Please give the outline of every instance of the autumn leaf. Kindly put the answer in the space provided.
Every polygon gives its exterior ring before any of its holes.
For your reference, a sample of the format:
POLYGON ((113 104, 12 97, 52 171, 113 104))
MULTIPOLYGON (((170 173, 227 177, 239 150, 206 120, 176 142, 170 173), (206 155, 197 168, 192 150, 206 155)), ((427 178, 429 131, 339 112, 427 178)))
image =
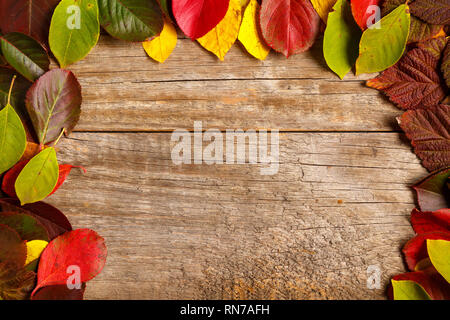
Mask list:
POLYGON ((419 208, 423 211, 434 211, 445 208, 450 208, 450 191, 447 184, 448 184, 450 176, 450 168, 446 168, 442 170, 434 173, 424 179, 413 186, 413 189, 416 191, 419 208))
POLYGON ((13 229, 6 225, 0 224, 0 262, 5 262, 13 264, 21 268, 24 264, 26 259, 26 247, 25 242, 21 239, 19 234, 13 229))
POLYGON ((81 289, 69 289, 66 284, 62 285, 47 286, 40 289, 33 295, 32 300, 83 300, 84 292, 87 284, 83 283, 81 289))
POLYGON ((26 205, 22 207, 17 199, 11 199, 5 198, 0 200, 0 208, 2 212, 7 212, 9 211, 22 213, 31 215, 37 219, 46 229, 50 240, 52 240, 58 236, 72 230, 72 227, 66 216, 59 210, 51 205, 44 202, 38 202, 26 205))
POLYGON ((33 241, 29 241, 26 243, 27 249, 27 255, 25 264, 25 268, 26 270, 35 271, 37 270, 37 265, 40 257, 43 251, 48 244, 48 242, 43 240, 31 240, 33 241))
POLYGON ((400 6, 376 23, 370 28, 363 33, 360 44, 359 56, 356 63, 356 74, 380 72, 390 67, 400 60, 406 48, 410 25, 410 16, 408 6, 405 4, 400 6))
POLYGON ((87 229, 79 229, 64 234, 54 239, 46 248, 41 256, 38 269, 38 278, 37 285, 32 294, 32 296, 41 288, 53 285, 66 285, 68 278, 67 270, 68 266, 78 266, 80 269, 80 282, 87 282, 99 274, 105 265, 107 252, 104 240, 94 231, 87 229))
POLYGON ((194 40, 204 36, 214 28, 225 16, 228 10, 230 0, 172 0, 172 7, 173 13, 178 25, 187 36, 194 40))
POLYGON ((49 34, 49 42, 51 50, 57 59, 61 67, 64 68, 84 58, 97 43, 100 33, 99 12, 97 0, 62 0, 55 9, 51 22, 49 34))
POLYGON ((283 53, 287 58, 291 55, 306 51, 312 46, 318 33, 320 18, 308 0, 265 0, 262 4, 260 15, 260 21, 262 34, 267 44, 276 51, 283 53))
POLYGON ((49 196, 55 193, 62 185, 65 181, 69 175, 72 169, 77 168, 81 169, 84 173, 86 173, 86 169, 80 166, 75 166, 67 164, 63 164, 65 165, 59 165, 59 175, 57 183, 55 187, 49 196))
POLYGON ((0 174, 1 174, 16 164, 21 158, 26 148, 26 132, 19 117, 11 105, 8 103, 0 112, 0 155, 1 153, 0 161, 0 174))
POLYGON ((429 107, 437 105, 445 96, 445 92, 441 84, 441 80, 437 70, 439 59, 437 59, 428 51, 421 48, 416 48, 411 50, 394 66, 386 70, 378 77, 367 82, 368 86, 382 91, 388 96, 391 101, 403 109, 415 109, 429 107))
POLYGON ((24 34, 18 33, 10 33, 0 37, 1 48, 5 59, 13 68, 27 79, 31 81, 35 80, 49 70, 50 61, 44 48, 34 39, 24 34))
POLYGON ((213 53, 223 62, 225 56, 236 40, 238 36, 242 17, 241 12, 241 6, 238 0, 230 0, 228 10, 224 18, 210 31, 205 35, 197 39, 197 40, 204 48, 213 53))
POLYGON ((450 166, 450 155, 448 151, 450 148, 450 106, 442 105, 426 109, 410 110, 404 113, 398 120, 401 127, 405 132, 407 136, 412 142, 416 155, 422 160, 422 165, 430 171, 438 170, 450 166))
POLYGON ((0 300, 24 300, 29 298, 35 284, 36 275, 33 271, 28 271, 22 268, 19 268, 13 264, 8 263, 4 262, 0 262, 0 300))
POLYGON ((0 108, 7 105, 8 101, 10 86, 11 88, 11 81, 15 75, 16 79, 13 86, 10 99, 10 103, 11 105, 22 120, 23 121, 28 120, 28 114, 25 107, 25 103, 24 103, 27 90, 31 86, 31 82, 26 79, 19 74, 10 68, 0 67, 0 108))
POLYGON ((168 18, 164 18, 164 27, 160 35, 150 40, 143 42, 143 47, 146 52, 150 57, 159 62, 162 63, 167 59, 175 48, 177 43, 177 31, 168 18))
POLYGON ((157 0, 98 0, 100 16, 100 24, 111 36, 126 41, 141 42, 153 37, 159 35, 163 28, 163 14, 158 4, 157 0))
POLYGON ((427 249, 427 240, 434 240, 438 239, 450 241, 450 232, 444 232, 434 231, 436 232, 423 233, 419 234, 407 242, 403 248, 402 251, 405 257, 405 260, 409 269, 412 271, 417 271, 420 264, 423 260, 429 257, 427 249))
POLYGON ((26 106, 37 135, 40 143, 46 144, 58 139, 63 129, 67 135, 72 131, 79 119, 81 111, 81 88, 79 83, 71 71, 59 69, 53 69, 45 74, 34 83, 27 93, 26 102, 26 106))
POLYGON ((256 58, 260 60, 265 60, 269 53, 270 49, 265 43, 262 37, 259 24, 259 18, 260 6, 256 0, 251 0, 245 10, 243 17, 241 26, 239 32, 238 38, 239 40, 250 54, 256 58))
POLYGON ((0 3, 0 28, 5 33, 18 32, 26 34, 38 40, 42 44, 47 44, 51 17, 54 9, 61 0, 48 0, 44 1, 28 0, 2 0, 0 3))
POLYGON ((59 169, 56 156, 56 152, 54 148, 47 148, 42 151, 27 163, 18 176, 15 185, 15 189, 17 196, 21 202, 22 205, 43 200, 52 192, 57 184, 59 175, 59 169))
POLYGON ((331 13, 329 14, 327 26, 325 31, 323 47, 324 56, 328 66, 342 79, 351 69, 358 57, 359 41, 361 37, 361 32, 353 19, 350 6, 347 0, 338 0, 331 13))
POLYGON ((432 55, 435 59, 440 60, 443 52, 446 47, 447 43, 447 38, 443 36, 420 42, 417 44, 418 48, 419 48, 426 51, 432 55))
POLYGON ((430 259, 433 265, 442 277, 446 279, 449 284, 450 282, 450 241, 439 239, 435 240, 427 239, 427 248, 430 259))
POLYGON ((450 41, 447 45, 445 50, 444 53, 441 66, 441 70, 446 82, 447 87, 450 88, 450 41))
POLYGON ((331 11, 337 0, 311 0, 311 2, 314 8, 322 20, 323 22, 327 23, 327 19, 329 14, 331 11))
MULTIPOLYGON (((427 294, 432 300, 445 300, 450 298, 450 292, 448 284, 436 271, 427 272, 420 271, 416 272, 410 272, 397 275, 392 278, 392 280, 400 282, 405 281, 410 281, 415 283, 419 285, 427 294)), ((392 286, 388 290, 388 295, 391 299, 395 297, 392 291, 392 286)), ((407 290, 405 298, 411 297, 411 291, 407 290)), ((418 297, 414 294, 413 294, 412 297, 418 297)), ((422 297, 420 298, 427 299, 426 297, 422 297)))
MULTIPOLYGON (((410 43, 428 40, 435 37, 442 31, 443 27, 442 25, 429 24, 411 15, 411 19, 410 30, 408 39, 408 43, 410 43)), ((382 16, 384 16, 391 12, 400 5, 404 4, 406 0, 384 0, 382 8, 382 16)))
POLYGON ((369 21, 372 26, 381 18, 381 11, 379 7, 381 0, 351 0, 351 8, 353 16, 356 22, 363 31, 367 29, 369 21))
POLYGON ((407 280, 393 280, 391 281, 393 288, 393 292, 394 300, 431 300, 431 298, 425 290, 421 285, 413 281, 407 280))
POLYGON ((45 228, 37 219, 30 215, 24 213, 8 212, 0 212, 0 224, 5 225, 15 230, 19 235, 22 240, 30 241, 35 240, 42 240, 49 241, 49 237, 47 232, 45 228))
POLYGON ((440 209, 433 212, 423 212, 413 209, 411 216, 411 223, 415 232, 418 234, 434 232, 436 231, 441 232, 450 232, 450 209, 440 209))
POLYGON ((417 17, 431 24, 435 24, 450 25, 450 4, 449 0, 413 0, 410 6, 411 13, 417 17))

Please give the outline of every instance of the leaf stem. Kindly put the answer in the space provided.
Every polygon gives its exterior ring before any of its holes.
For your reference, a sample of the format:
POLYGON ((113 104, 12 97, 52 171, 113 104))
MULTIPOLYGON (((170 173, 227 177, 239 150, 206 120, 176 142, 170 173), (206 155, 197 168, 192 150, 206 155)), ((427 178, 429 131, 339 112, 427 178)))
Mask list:
POLYGON ((18 76, 14 75, 12 80, 11 83, 9 90, 7 102, 7 105, 10 105, 11 95, 12 95, 12 91, 16 77, 18 76))
POLYGON ((54 148, 56 145, 59 141, 65 132, 65 128, 64 127, 61 131, 60 135, 58 137, 55 141, 53 145, 54 148))

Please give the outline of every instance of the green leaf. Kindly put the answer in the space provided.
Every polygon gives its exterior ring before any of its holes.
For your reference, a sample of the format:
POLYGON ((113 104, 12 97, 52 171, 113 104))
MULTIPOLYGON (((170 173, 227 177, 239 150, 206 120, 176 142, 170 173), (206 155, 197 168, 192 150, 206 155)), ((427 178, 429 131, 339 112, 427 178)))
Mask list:
POLYGON ((394 65, 402 56, 405 50, 408 38, 410 27, 410 15, 408 6, 405 4, 398 7, 363 33, 360 44, 360 54, 356 63, 356 74, 380 72, 394 65))
POLYGON ((427 239, 427 248, 430 259, 433 265, 440 274, 450 283, 450 241, 442 240, 435 240, 427 239))
POLYGON ((330 68, 342 79, 351 69, 358 57, 358 44, 362 34, 360 29, 353 18, 350 5, 347 0, 338 0, 334 7, 332 12, 328 15, 327 26, 325 31, 323 48, 325 60, 330 68))
POLYGON ((100 32, 99 15, 98 5, 96 0, 62 0, 56 8, 51 21, 49 36, 49 43, 52 51, 62 68, 74 63, 84 58, 98 42, 100 32))
POLYGON ((22 205, 43 200, 52 192, 56 185, 59 177, 59 168, 56 156, 56 152, 54 148, 50 147, 45 149, 33 158, 30 161, 24 168, 19 175, 16 181, 15 186, 16 193, 22 205))
POLYGON ((0 224, 6 225, 13 229, 18 233, 22 240, 30 241, 35 240, 44 240, 48 242, 49 240, 48 234, 44 226, 34 217, 28 214, 23 213, 7 212, 0 212, 0 224))
POLYGON ((393 288, 394 300, 431 300, 431 298, 425 290, 420 285, 415 282, 408 280, 402 280, 398 281, 394 280, 391 280, 393 288))
POLYGON ((4 57, 10 65, 27 79, 33 82, 48 70, 50 62, 46 52, 42 46, 34 39, 24 34, 18 33, 10 33, 1 37, 0 38, 1 47, 4 57))
POLYGON ((73 73, 67 70, 59 69, 53 69, 45 74, 34 83, 27 93, 26 106, 38 138, 41 144, 47 144, 57 139, 60 135, 63 129, 67 135, 72 131, 79 119, 81 111, 81 87, 73 73))
POLYGON ((145 41, 150 38, 154 37, 161 33, 164 24, 163 15, 157 0, 99 0, 100 18, 100 22, 103 28, 111 35, 116 38, 128 41, 139 42, 145 41))
POLYGON ((0 111, 0 174, 11 168, 13 166, 19 161, 25 151, 26 145, 26 133, 22 123, 19 117, 12 106, 9 104, 0 111))

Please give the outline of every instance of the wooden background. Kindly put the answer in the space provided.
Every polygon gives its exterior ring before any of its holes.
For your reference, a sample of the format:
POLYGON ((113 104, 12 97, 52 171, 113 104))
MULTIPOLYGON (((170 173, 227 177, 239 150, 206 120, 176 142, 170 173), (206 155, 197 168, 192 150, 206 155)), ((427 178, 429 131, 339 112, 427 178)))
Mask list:
POLYGON ((391 276, 404 270, 400 248, 413 234, 408 218, 415 202, 409 186, 426 174, 394 120, 401 112, 374 90, 364 87, 364 78, 350 75, 342 82, 327 68, 322 56, 320 39, 311 51, 287 59, 272 52, 264 63, 251 57, 237 43, 222 62, 190 40, 181 38, 174 53, 165 64, 158 64, 146 56, 140 44, 129 44, 102 35, 99 44, 88 57, 71 68, 80 80, 83 90, 82 116, 76 132, 59 144, 59 162, 85 166, 87 174, 74 170, 62 189, 48 200, 67 214, 76 228, 88 227, 98 231, 107 241, 109 256, 104 272, 88 284, 87 299, 383 299, 385 286, 391 276), (280 167, 278 175, 260 176, 260 165, 174 165, 171 160, 171 131, 177 128, 192 130, 194 121, 202 121, 204 129, 280 129, 280 167), (382 272, 382 290, 367 290, 367 268, 372 265, 379 266, 382 272))

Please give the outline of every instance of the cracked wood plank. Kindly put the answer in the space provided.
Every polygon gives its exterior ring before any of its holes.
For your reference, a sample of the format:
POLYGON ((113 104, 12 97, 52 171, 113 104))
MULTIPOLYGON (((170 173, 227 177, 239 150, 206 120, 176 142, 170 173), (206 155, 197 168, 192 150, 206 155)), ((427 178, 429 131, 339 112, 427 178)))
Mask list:
POLYGON ((90 227, 106 238, 109 254, 107 264, 102 274, 88 284, 86 295, 87 299, 384 299, 384 289, 391 276, 404 271, 400 248, 413 234, 408 217, 414 205, 414 198, 409 186, 427 173, 399 133, 280 133, 280 165, 278 175, 260 176, 260 165, 174 165, 171 160, 171 135, 167 133, 74 133, 70 139, 65 139, 58 145, 60 162, 84 166, 88 171, 86 175, 74 170, 62 188, 47 200, 67 214, 76 228, 90 227), (378 264, 382 272, 382 290, 366 289, 367 267, 378 264))

